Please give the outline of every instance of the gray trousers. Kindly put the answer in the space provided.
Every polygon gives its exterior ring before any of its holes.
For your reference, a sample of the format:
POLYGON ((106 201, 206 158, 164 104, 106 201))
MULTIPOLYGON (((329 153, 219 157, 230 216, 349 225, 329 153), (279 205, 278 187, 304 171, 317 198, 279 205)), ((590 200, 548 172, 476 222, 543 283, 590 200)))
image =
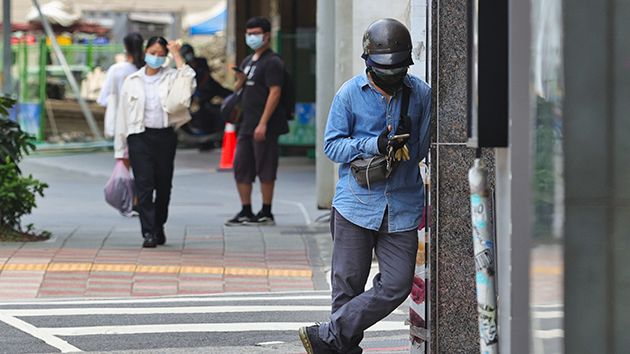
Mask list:
POLYGON ((331 231, 333 239, 332 272, 332 306, 330 322, 320 324, 320 338, 340 353, 363 353, 359 345, 363 337, 364 331, 388 315, 406 299, 412 287, 418 243, 417 229, 393 233, 388 233, 388 210, 385 211, 383 222, 379 231, 368 230, 351 223, 333 209, 331 216, 331 231), (371 267, 373 248, 379 263, 379 273, 374 277, 373 286, 369 291, 364 291, 371 267))

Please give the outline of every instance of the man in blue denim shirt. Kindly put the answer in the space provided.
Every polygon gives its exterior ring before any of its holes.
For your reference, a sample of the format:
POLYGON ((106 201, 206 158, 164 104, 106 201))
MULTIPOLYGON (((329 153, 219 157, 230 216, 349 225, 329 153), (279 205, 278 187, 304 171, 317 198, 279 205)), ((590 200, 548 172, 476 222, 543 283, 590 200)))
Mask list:
POLYGON ((388 315, 404 301, 412 287, 418 243, 417 230, 424 210, 424 189, 418 163, 427 156, 430 139, 430 88, 424 81, 407 73, 408 66, 413 64, 411 56, 411 39, 408 29, 401 23, 392 19, 381 19, 370 25, 364 35, 363 46, 367 70, 345 83, 334 97, 326 128, 324 153, 333 161, 339 163, 339 181, 336 188, 331 219, 331 231, 334 242, 332 261, 332 308, 330 322, 299 329, 299 334, 308 354, 362 353, 360 345, 365 330, 388 315), (369 189, 358 184, 350 170, 350 162, 360 157, 368 158, 389 153, 408 149, 409 160, 400 162, 391 176, 383 181, 371 182, 369 189), (380 272, 374 279, 372 290, 364 291, 371 266, 373 249, 378 259, 380 272), (411 89, 407 117, 401 117, 403 84, 411 89), (395 134, 409 134, 408 138, 390 139, 395 134))

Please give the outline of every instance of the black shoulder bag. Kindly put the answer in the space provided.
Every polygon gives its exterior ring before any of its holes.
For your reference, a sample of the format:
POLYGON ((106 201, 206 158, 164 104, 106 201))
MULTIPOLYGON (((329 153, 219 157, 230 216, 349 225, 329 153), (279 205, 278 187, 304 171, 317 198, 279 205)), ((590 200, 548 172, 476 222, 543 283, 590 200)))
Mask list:
MULTIPOLYGON (((363 187, 370 189, 370 183, 382 181, 390 177, 394 172, 398 165, 398 161, 395 159, 393 154, 389 153, 385 155, 378 155, 368 158, 364 158, 360 157, 354 160, 350 164, 350 170, 358 184, 363 187)), ((402 100, 401 105, 401 121, 406 114, 407 116, 410 97, 410 88, 403 84, 402 100)), ((358 198, 357 199, 362 203, 367 204, 358 198)))

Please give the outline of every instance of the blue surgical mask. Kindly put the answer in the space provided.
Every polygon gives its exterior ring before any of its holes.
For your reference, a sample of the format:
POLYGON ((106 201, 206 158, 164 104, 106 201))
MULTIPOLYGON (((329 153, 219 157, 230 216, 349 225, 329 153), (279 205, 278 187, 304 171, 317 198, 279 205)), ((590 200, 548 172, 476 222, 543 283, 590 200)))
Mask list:
POLYGON ((190 62, 194 60, 194 55, 190 53, 186 53, 188 54, 184 55, 184 60, 185 58, 186 62, 190 62))
POLYGON ((163 66, 166 60, 166 57, 160 57, 149 54, 145 54, 145 61, 148 66, 154 69, 158 69, 163 66))
POLYGON ((260 34, 258 35, 246 35, 246 44, 254 51, 260 48, 265 44, 263 39, 264 35, 265 34, 260 34))

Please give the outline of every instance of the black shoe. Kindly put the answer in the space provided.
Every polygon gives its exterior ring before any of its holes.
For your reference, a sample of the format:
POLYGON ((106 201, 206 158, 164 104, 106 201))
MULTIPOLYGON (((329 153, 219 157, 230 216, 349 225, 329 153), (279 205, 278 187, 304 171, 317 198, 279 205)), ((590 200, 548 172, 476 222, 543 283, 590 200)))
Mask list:
POLYGON ((323 341, 319 336, 319 326, 317 325, 306 327, 301 327, 299 330, 299 336, 308 354, 337 354, 337 352, 331 349, 328 344, 323 341))
POLYGON ((146 233, 144 236, 143 248, 155 248, 157 244, 157 240, 156 236, 150 233, 146 233))
POLYGON ((265 214, 261 211, 249 221, 246 222, 247 225, 276 225, 273 215, 271 213, 267 214, 265 214))
POLYGON ((251 221, 256 216, 252 215, 242 215, 239 211, 239 213, 235 215, 235 217, 225 222, 226 227, 227 226, 232 226, 243 225, 251 221))
POLYGON ((164 245, 166 240, 166 236, 165 235, 164 230, 159 231, 161 232, 156 233, 155 240, 156 238, 156 244, 159 245, 164 245))

